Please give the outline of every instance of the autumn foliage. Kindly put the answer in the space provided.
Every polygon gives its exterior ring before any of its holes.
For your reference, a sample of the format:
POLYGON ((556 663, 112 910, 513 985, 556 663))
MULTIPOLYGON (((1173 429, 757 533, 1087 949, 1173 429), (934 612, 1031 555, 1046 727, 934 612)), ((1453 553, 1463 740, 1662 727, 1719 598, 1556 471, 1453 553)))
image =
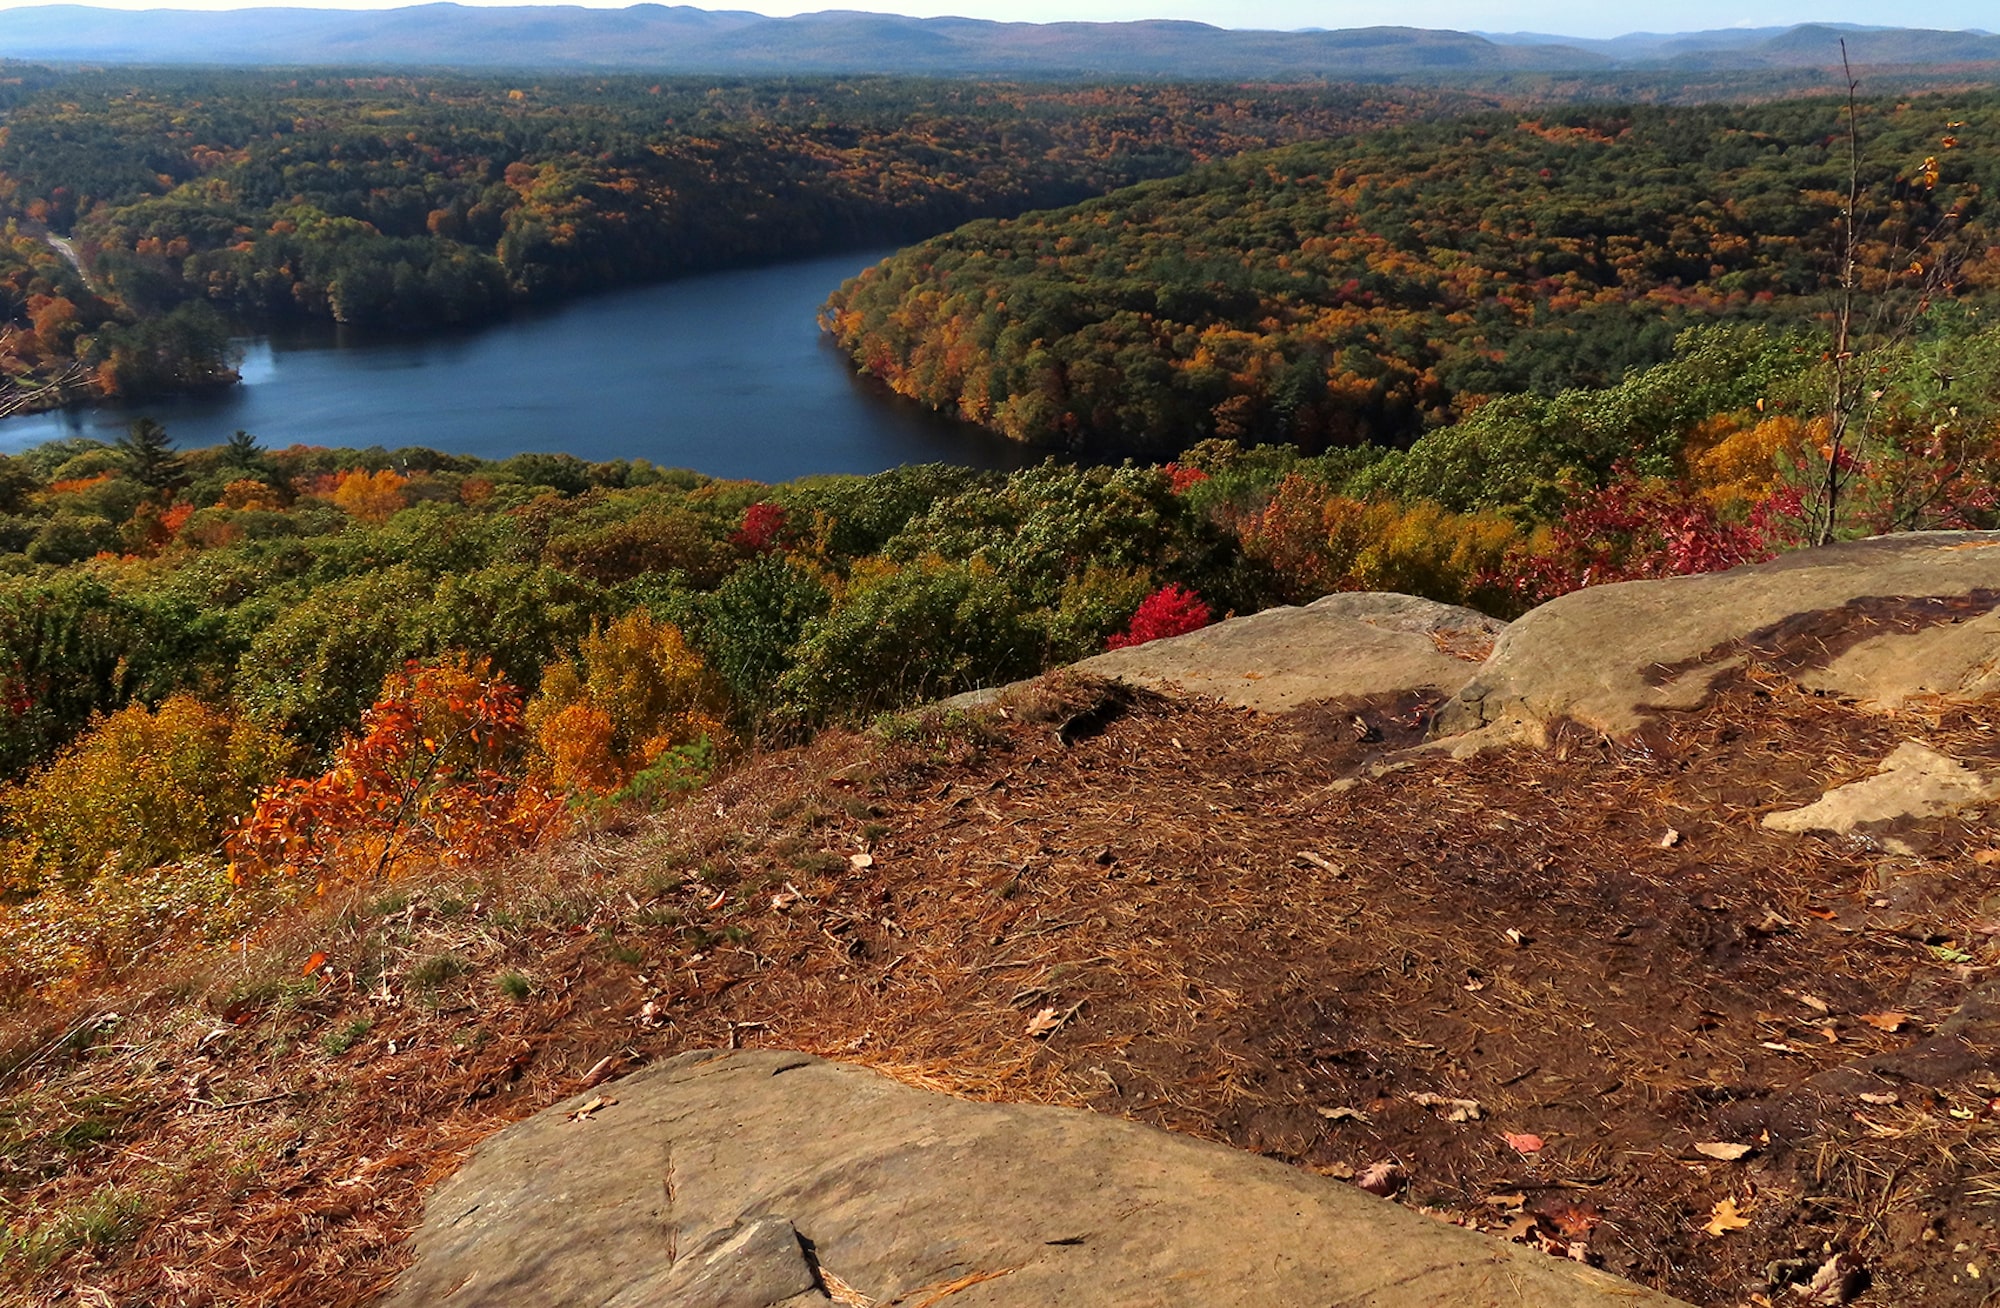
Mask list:
POLYGON ((1159 639, 1186 634, 1209 625, 1212 617, 1209 608, 1197 593, 1170 583, 1153 593, 1142 602, 1124 631, 1111 636, 1106 644, 1109 649, 1129 648, 1159 639))
POLYGON ((582 639, 576 656, 550 668, 527 715, 537 771, 556 790, 582 796, 602 796, 616 791, 670 750, 705 739, 718 747, 727 741, 725 695, 719 682, 677 628, 640 609, 582 639))
POLYGON ((484 661, 461 656, 427 664, 412 662, 388 676, 379 699, 366 711, 360 732, 340 748, 332 766, 316 777, 290 779, 266 788, 227 846, 237 881, 273 875, 309 879, 319 886, 390 876, 413 862, 466 862, 532 846, 564 827, 564 810, 555 795, 522 778, 515 766, 524 742, 521 696, 484 661))

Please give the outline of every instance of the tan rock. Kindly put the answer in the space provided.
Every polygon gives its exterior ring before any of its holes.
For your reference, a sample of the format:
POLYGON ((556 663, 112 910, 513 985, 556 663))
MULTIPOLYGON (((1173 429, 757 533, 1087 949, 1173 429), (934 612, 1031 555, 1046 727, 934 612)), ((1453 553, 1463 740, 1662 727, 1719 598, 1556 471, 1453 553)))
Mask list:
POLYGON ((1707 700, 1718 678, 1754 659, 1777 667, 1805 684, 1888 704, 1922 692, 1969 698, 1992 692, 2000 675, 2000 533, 1921 533, 1842 543, 1720 573, 1598 586, 1561 596, 1509 625, 1486 663, 1438 717, 1440 734, 1480 733, 1486 740, 1533 735, 1554 719, 1567 718, 1612 734, 1628 734, 1661 712, 1696 708, 1707 700))
POLYGON ((1238 1151, 1075 1109, 970 1103, 902 1085, 863 1068, 768 1050, 683 1055, 595 1092, 618 1102, 576 1122, 563 1103, 486 1140, 460 1173, 435 1190, 415 1241, 418 1258, 386 1299, 391 1308, 772 1308, 835 1303, 929 1303, 948 1294, 950 1308, 1042 1308, 1060 1304, 1286 1308, 1338 1304, 1361 1308, 1668 1308, 1677 1302, 1610 1276, 1432 1219, 1353 1188, 1238 1151))
MULTIPOLYGON (((1466 682, 1505 623, 1472 610, 1400 594, 1343 592, 1302 607, 1280 607, 1221 622, 1195 632, 1089 658, 1071 666, 1080 673, 1157 691, 1181 691, 1264 712, 1282 712, 1316 700, 1416 693, 1450 694, 1466 682)), ((1017 686, 945 700, 943 707, 971 707, 992 702, 1017 686)))
POLYGON ((1844 835, 1867 825, 1950 814, 2000 797, 2000 779, 1983 776, 1962 763, 1914 741, 1905 741, 1886 758, 1873 776, 1831 789, 1819 800, 1805 807, 1768 814, 1762 821, 1765 828, 1794 833, 1818 830, 1844 835))

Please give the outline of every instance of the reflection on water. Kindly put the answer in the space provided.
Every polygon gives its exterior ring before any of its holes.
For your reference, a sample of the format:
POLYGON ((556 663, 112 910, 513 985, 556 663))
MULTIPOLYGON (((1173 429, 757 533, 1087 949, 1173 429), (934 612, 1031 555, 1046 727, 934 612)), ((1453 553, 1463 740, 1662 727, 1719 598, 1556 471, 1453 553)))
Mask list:
POLYGON ((12 451, 63 435, 115 439, 135 416, 157 417, 184 448, 217 444, 241 428, 269 445, 418 446, 497 458, 525 451, 564 451, 590 461, 635 457, 721 476, 777 481, 820 472, 872 472, 903 463, 943 461, 985 467, 1020 467, 1038 457, 998 438, 923 410, 854 377, 839 352, 817 329, 816 311, 834 286, 888 252, 830 257, 712 275, 594 297, 475 331, 421 337, 372 336, 328 327, 242 342, 241 384, 222 392, 124 407, 78 410, 0 420, 0 450, 12 451))

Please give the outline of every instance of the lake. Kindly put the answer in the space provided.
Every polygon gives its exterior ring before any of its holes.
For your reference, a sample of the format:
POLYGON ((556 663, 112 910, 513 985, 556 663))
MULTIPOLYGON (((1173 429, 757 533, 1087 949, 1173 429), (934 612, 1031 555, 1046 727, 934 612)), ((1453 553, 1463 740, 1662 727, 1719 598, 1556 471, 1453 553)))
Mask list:
POLYGON ((370 335, 324 326, 243 341, 240 385, 210 395, 16 417, 0 421, 0 452, 70 435, 113 440, 138 416, 153 416, 186 449, 216 444, 242 428, 268 445, 411 446, 496 458, 527 451, 566 452, 590 461, 635 457, 718 476, 779 481, 814 473, 871 473, 904 463, 941 462, 992 468, 1022 467, 1043 457, 983 431, 938 415, 853 375, 845 357, 817 327, 817 310, 837 284, 891 253, 883 249, 713 274, 581 299, 473 330, 418 337, 370 335))

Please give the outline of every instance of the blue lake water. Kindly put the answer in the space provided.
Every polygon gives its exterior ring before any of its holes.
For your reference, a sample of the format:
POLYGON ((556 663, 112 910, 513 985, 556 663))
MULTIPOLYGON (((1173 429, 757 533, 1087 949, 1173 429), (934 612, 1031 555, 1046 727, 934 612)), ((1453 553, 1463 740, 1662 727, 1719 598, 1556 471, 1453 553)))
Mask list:
POLYGON ((591 297, 475 330, 422 337, 367 335, 328 327, 242 342, 241 385, 207 395, 0 420, 0 452, 70 435, 112 440, 137 416, 156 417, 186 449, 215 444, 242 428, 268 445, 417 446, 496 458, 526 451, 566 452, 590 461, 635 457, 718 476, 777 481, 814 473, 868 473, 911 462, 946 462, 997 469, 1023 466, 1041 455, 921 408, 851 374, 844 357, 817 328, 817 309, 837 284, 890 253, 885 249, 708 275, 591 297))

